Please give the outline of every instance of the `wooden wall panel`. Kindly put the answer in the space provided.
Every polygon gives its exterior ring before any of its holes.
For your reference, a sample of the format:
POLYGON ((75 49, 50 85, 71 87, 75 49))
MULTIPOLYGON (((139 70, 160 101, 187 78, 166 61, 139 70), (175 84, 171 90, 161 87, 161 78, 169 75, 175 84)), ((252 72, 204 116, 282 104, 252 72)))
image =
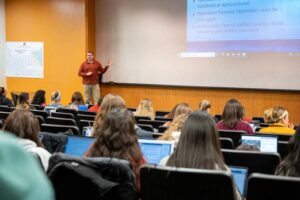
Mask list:
POLYGON ((247 117, 259 116, 263 116, 264 110, 270 107, 279 105, 288 109, 291 121, 296 124, 300 124, 300 92, 286 92, 272 91, 238 90, 212 89, 183 88, 161 87, 135 86, 107 85, 101 85, 101 94, 115 93, 121 95, 126 101, 128 107, 136 107, 141 99, 146 98, 150 98, 153 102, 156 110, 171 110, 174 105, 181 102, 186 102, 190 104, 193 109, 197 109, 200 101, 206 99, 210 100, 212 105, 212 114, 221 114, 225 105, 226 101, 232 98, 238 99, 242 103, 245 108, 247 117))

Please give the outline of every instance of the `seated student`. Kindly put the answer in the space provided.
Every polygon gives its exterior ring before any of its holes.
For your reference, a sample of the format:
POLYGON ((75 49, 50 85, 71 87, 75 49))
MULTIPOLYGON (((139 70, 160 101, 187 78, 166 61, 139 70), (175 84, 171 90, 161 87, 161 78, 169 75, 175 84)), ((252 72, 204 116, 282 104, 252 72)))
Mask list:
POLYGON ((71 103, 68 107, 68 108, 78 110, 87 111, 88 109, 88 108, 85 104, 82 94, 79 92, 74 92, 71 99, 71 103))
POLYGON ((88 110, 88 111, 93 112, 94 112, 98 113, 100 110, 100 106, 103 100, 103 97, 99 97, 99 98, 96 105, 91 106, 88 110))
MULTIPOLYGON (((100 112, 98 112, 95 118, 93 127, 95 131, 97 129, 101 126, 104 118, 108 112, 115 108, 126 108, 125 102, 123 98, 121 96, 112 94, 107 94, 103 99, 102 103, 101 104, 101 108, 100 112)), ((152 138, 152 133, 148 132, 143 130, 137 126, 135 126, 135 129, 137 133, 138 137, 148 138, 152 138)), ((93 135, 95 135, 94 132, 93 135)))
POLYGON ((131 163, 133 171, 136 176, 136 183, 137 191, 140 191, 140 187, 139 170, 142 165, 146 163, 146 162, 142 154, 138 143, 137 136, 134 126, 135 120, 131 112, 124 108, 114 108, 104 116, 101 126, 97 126, 95 130, 96 139, 94 143, 85 155, 89 157, 112 157, 127 160, 131 163))
POLYGON ((253 130, 248 122, 243 121, 244 113, 244 109, 240 102, 234 99, 230 99, 226 104, 222 115, 222 119, 221 121, 217 123, 217 128, 223 130, 237 130, 244 131, 248 134, 253 134, 253 130))
MULTIPOLYGON (((185 103, 180 103, 179 105, 178 103, 174 112, 173 118, 172 118, 173 120, 178 116, 182 114, 184 114, 189 115, 192 111, 191 106, 190 108, 189 104, 185 103)), ((170 126, 171 122, 172 121, 169 121, 165 123, 164 126, 170 126)))
POLYGON ((17 109, 24 109, 26 110, 31 109, 35 109, 35 108, 29 105, 29 94, 27 92, 23 92, 19 94, 18 97, 16 108, 17 109))
MULTIPOLYGON (((224 162, 220 146, 218 133, 216 128, 215 123, 211 116, 207 112, 201 111, 196 111, 189 115, 189 116, 185 122, 180 137, 178 144, 172 155, 168 158, 163 159, 160 164, 174 167, 195 168, 202 169, 221 170, 231 172, 224 162)), ((241 199, 241 198, 236 188, 236 199, 241 199)))
POLYGON ((6 97, 7 93, 6 95, 6 91, 4 87, 0 87, 0 105, 6 105, 4 106, 12 107, 12 101, 6 97))
POLYGON ((61 101, 61 93, 58 91, 54 91, 56 92, 52 92, 51 95, 51 103, 47 106, 49 107, 58 108, 64 106, 60 103, 61 101))
POLYGON ((268 124, 274 123, 273 120, 273 108, 269 108, 268 110, 267 108, 264 112, 264 120, 266 123, 270 123, 268 124))
POLYGON ((254 145, 244 144, 239 145, 236 149, 236 150, 249 151, 255 151, 259 152, 260 150, 254 145))
POLYGON ((39 123, 37 119, 30 111, 26 110, 20 110, 18 109, 14 111, 7 117, 3 129, 4 130, 13 134, 19 137, 19 143, 29 152, 35 154, 37 154, 41 160, 42 163, 45 171, 47 170, 48 166, 48 162, 51 155, 48 151, 44 149, 42 144, 39 139, 38 134, 40 130, 39 123))
POLYGON ((135 113, 134 111, 134 115, 137 116, 146 116, 151 118, 151 120, 154 120, 155 116, 155 113, 153 108, 153 104, 151 100, 147 98, 146 98, 142 100, 141 100, 136 111, 135 113))
POLYGON ((275 107, 271 110, 267 112, 271 112, 272 116, 267 118, 271 119, 269 121, 270 124, 269 127, 264 128, 260 129, 260 131, 258 132, 265 133, 269 133, 288 134, 294 134, 295 132, 295 130, 293 128, 293 124, 289 122, 289 116, 288 112, 285 108, 281 107, 275 107))
POLYGON ((210 101, 206 100, 202 100, 199 106, 199 110, 200 110, 210 113, 211 106, 210 101))
POLYGON ((31 104, 43 106, 46 106, 46 101, 45 94, 46 94, 45 90, 37 90, 35 93, 32 101, 31 104))
POLYGON ((279 165, 276 170, 275 174, 278 175, 283 176, 300 177, 300 152, 300 127, 298 127, 295 134, 291 139, 288 146, 289 152, 289 153, 285 158, 279 165))
POLYGON ((164 116, 166 118, 168 118, 173 119, 174 117, 175 111, 177 107, 179 104, 176 104, 169 113, 164 116))
POLYGON ((170 125, 163 135, 157 139, 160 140, 165 140, 169 141, 170 140, 174 140, 177 144, 179 139, 183 125, 188 116, 187 114, 182 114, 174 118, 174 119, 170 124, 170 125))
POLYGON ((1 200, 53 200, 55 199, 54 192, 52 186, 45 173, 41 169, 38 163, 33 156, 28 154, 21 146, 17 144, 16 138, 9 134, 4 132, 0 132, 0 150, 1 154, 0 159, 0 164, 1 168, 0 173, 0 184, 1 188, 0 197, 1 200))

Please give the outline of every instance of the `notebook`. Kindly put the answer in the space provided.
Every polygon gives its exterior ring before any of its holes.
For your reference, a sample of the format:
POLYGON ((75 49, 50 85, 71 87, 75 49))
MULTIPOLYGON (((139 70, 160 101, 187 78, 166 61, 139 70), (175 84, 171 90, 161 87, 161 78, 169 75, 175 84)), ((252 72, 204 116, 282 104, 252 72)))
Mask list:
POLYGON ((174 147, 174 141, 169 141, 151 140, 139 139, 138 141, 142 152, 146 160, 151 164, 159 164, 159 163, 164 157, 169 156, 173 153, 174 147))
POLYGON ((71 155, 78 156, 82 157, 84 154, 89 148, 93 143, 95 139, 95 138, 90 137, 72 136, 68 136, 68 141, 66 145, 65 154, 71 155))
POLYGON ((261 152, 277 152, 278 140, 277 136, 265 136, 247 135, 243 135, 241 137, 242 141, 242 145, 243 144, 255 145, 261 152))
POLYGON ((244 167, 237 167, 229 166, 230 169, 234 180, 235 185, 236 185, 238 190, 242 197, 244 197, 245 193, 245 187, 248 173, 248 169, 244 167))

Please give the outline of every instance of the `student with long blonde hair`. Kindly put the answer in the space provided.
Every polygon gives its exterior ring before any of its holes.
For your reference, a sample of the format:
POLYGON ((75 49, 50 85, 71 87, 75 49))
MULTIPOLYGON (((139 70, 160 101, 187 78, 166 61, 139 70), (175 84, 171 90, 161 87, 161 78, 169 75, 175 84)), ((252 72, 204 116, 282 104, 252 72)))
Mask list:
POLYGON ((150 99, 146 98, 141 100, 135 113, 133 114, 136 116, 147 116, 151 118, 151 120, 154 120, 155 116, 155 114, 152 101, 150 99))

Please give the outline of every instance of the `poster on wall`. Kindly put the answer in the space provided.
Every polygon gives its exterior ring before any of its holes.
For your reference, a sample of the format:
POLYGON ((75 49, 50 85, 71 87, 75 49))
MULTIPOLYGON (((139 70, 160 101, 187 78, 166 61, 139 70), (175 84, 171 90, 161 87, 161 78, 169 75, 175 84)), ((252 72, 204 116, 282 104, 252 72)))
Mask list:
POLYGON ((44 46, 43 42, 7 42, 6 55, 6 77, 14 77, 37 78, 44 78, 44 65, 43 52, 44 46))

